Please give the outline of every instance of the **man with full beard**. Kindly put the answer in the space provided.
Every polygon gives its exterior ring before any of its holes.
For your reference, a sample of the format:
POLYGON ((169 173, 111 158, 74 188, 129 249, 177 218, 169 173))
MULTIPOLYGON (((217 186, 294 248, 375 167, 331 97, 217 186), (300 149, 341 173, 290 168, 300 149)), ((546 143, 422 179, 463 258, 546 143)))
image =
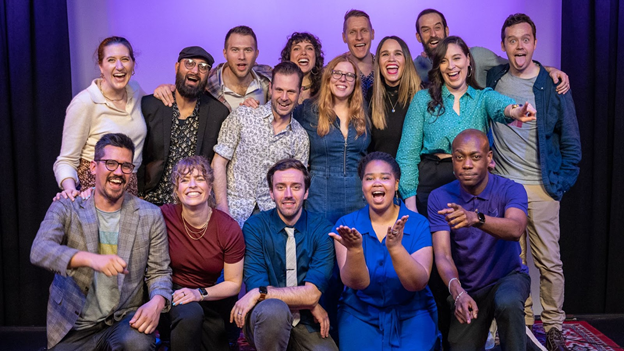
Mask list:
POLYGON ((137 350, 155 350, 155 332, 161 312, 167 312, 171 304, 172 288, 170 261, 165 223, 158 207, 141 200, 126 191, 133 169, 134 143, 127 135, 119 134, 104 134, 95 146, 94 159, 90 164, 90 172, 95 176, 95 189, 91 198, 60 199, 50 206, 33 243, 30 258, 32 263, 56 273, 50 288, 47 317, 47 348, 57 350, 105 350, 114 349, 137 350))
POLYGON ((147 134, 143 151, 143 162, 138 172, 139 193, 148 201, 158 205, 173 202, 170 176, 174 165, 182 158, 195 155, 201 155, 211 160, 214 154, 213 148, 216 143, 222 123, 229 114, 228 109, 210 94, 204 93, 209 73, 214 60, 212 56, 199 46, 191 46, 182 50, 175 65, 176 75, 176 88, 173 93, 174 101, 171 107, 165 105, 153 95, 142 97, 142 110, 147 126, 147 134))

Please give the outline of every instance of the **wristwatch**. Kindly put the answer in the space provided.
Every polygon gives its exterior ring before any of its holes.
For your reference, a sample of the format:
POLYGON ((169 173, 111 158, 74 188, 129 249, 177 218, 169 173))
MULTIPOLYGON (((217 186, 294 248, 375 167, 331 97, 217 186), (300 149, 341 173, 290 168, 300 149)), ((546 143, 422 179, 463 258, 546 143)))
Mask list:
POLYGON ((208 293, 206 289, 204 288, 198 288, 199 294, 200 292, 201 297, 200 301, 202 301, 207 298, 208 298, 208 293))
POLYGON ((258 298, 258 302, 260 302, 266 299, 266 295, 268 294, 268 291, 266 286, 261 286, 258 288, 260 293, 260 297, 258 298))
POLYGON ((480 210, 476 209, 475 211, 477 215, 479 222, 478 224, 477 222, 477 226, 480 226, 484 224, 486 219, 485 216, 485 214, 478 211, 480 210))

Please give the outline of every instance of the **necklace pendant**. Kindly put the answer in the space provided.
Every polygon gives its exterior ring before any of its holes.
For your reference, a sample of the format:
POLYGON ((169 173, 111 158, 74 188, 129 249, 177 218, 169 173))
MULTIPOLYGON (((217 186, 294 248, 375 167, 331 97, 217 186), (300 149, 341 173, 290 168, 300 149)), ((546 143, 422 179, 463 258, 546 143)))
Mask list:
POLYGON ((392 112, 393 113, 395 113, 395 109, 393 107, 392 112))

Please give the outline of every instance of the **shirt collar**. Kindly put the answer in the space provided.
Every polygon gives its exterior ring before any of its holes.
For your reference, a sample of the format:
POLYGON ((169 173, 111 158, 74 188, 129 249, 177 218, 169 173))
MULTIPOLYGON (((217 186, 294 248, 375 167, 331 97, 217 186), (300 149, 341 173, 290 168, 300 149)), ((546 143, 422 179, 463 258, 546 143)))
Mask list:
MULTIPOLYGON (((217 72, 219 72, 217 74, 219 86, 222 92, 225 92, 226 87, 222 78, 223 71, 227 64, 227 62, 222 64, 221 64, 217 72)), ((254 91, 260 87, 262 86, 260 78, 256 73, 253 68, 250 71, 250 72, 252 76, 252 81, 248 87, 256 87, 254 91)), ((228 87, 228 91, 232 91, 229 89, 228 87)))
MULTIPOLYGON (((356 219, 356 229, 363 235, 365 234, 376 237, 375 231, 372 226, 372 222, 370 218, 369 209, 370 209, 369 204, 360 210, 359 209, 356 219)), ((414 215, 405 205, 403 201, 400 201, 400 206, 398 215, 397 220, 401 218, 406 215, 414 215)), ((404 230, 404 235, 410 235, 410 227, 405 225, 404 230)))
MULTIPOLYGON (((467 95, 468 96, 473 99, 475 98, 476 90, 471 86, 469 84, 467 90, 462 97, 467 95)), ((442 96, 444 97, 451 98, 452 95, 446 86, 446 84, 443 84, 442 87, 442 96)))
POLYGON ((488 172, 488 182, 484 190, 479 194, 475 196, 465 191, 461 185, 460 183, 460 196, 463 202, 467 203, 475 197, 484 200, 489 200, 491 196, 491 190, 493 186, 492 184, 494 180, 494 178, 492 174, 488 172))
MULTIPOLYGON (((282 232, 286 235, 285 229, 287 226, 280 217, 278 213, 278 208, 273 208, 275 209, 270 210, 271 228, 272 233, 278 233, 282 232)), ((298 220, 294 225, 295 233, 299 232, 300 233, 305 233, 307 226, 307 211, 302 208, 301 215, 298 220)))

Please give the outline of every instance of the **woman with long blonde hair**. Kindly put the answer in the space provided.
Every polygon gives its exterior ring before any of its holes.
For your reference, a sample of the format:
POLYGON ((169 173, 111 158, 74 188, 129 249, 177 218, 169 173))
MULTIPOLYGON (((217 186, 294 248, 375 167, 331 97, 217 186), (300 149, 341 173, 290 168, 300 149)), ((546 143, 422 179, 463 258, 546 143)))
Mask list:
POLYGON ((339 217, 364 207, 365 203, 362 198, 361 183, 357 173, 358 162, 364 157, 370 142, 370 134, 361 87, 361 81, 357 65, 349 56, 343 54, 333 59, 324 70, 318 96, 313 99, 307 100, 294 111, 294 118, 307 130, 310 141, 310 153, 309 164, 312 179, 306 206, 311 211, 323 213, 330 222, 335 223, 339 217))

